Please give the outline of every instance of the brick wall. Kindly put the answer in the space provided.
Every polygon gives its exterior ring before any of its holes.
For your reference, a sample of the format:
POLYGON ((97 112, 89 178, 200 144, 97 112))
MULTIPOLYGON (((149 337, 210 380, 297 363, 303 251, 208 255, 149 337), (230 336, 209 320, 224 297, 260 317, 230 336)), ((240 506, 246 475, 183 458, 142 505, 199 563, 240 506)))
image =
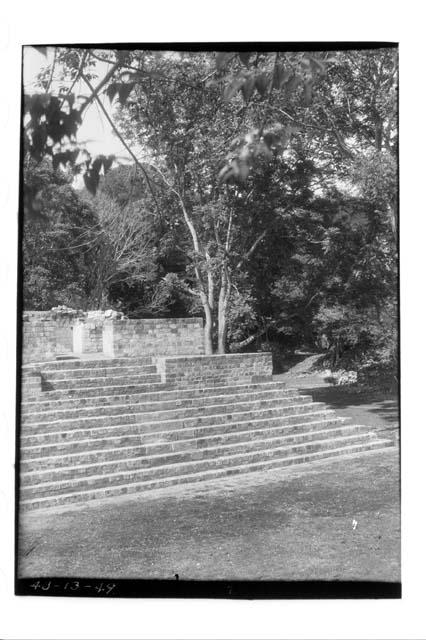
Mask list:
POLYGON ((73 326, 76 320, 77 313, 63 314, 50 311, 33 312, 24 312, 23 316, 22 331, 22 360, 24 363, 31 362, 39 362, 51 359, 60 354, 73 352, 73 326))
POLYGON ((21 373, 21 397, 25 400, 30 398, 39 396, 42 391, 42 376, 40 371, 32 368, 27 365, 22 368, 21 373))
POLYGON ((202 318, 181 318, 179 319, 152 319, 130 320, 125 319, 105 321, 104 334, 104 351, 114 357, 126 356, 155 355, 195 355, 204 353, 203 322, 202 318))
POLYGON ((22 358, 24 363, 33 363, 51 360, 60 354, 71 353, 79 354, 102 353, 111 357, 149 355, 195 355, 204 353, 203 322, 201 318, 128 320, 105 318, 105 313, 101 311, 83 313, 74 311, 66 312, 57 312, 53 311, 24 312, 22 325, 23 337, 23 349, 22 358))
POLYGON ((189 356, 173 357, 160 357, 156 359, 158 369, 164 382, 181 386, 205 386, 221 384, 225 385, 231 383, 235 384, 272 379, 272 353, 254 353, 252 354, 231 354, 194 357, 189 356))

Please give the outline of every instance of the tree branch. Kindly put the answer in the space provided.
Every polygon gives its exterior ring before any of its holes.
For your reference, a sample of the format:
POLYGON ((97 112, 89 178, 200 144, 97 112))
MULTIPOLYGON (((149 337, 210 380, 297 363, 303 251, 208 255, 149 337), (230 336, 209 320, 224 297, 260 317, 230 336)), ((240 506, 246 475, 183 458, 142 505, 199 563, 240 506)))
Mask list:
POLYGON ((82 74, 82 79, 86 82, 94 97, 97 101, 102 111, 107 119, 109 123, 112 127, 114 132, 123 145, 130 155, 138 167, 140 168, 144 175, 159 214, 161 216, 160 208, 153 189, 151 183, 150 179, 145 169, 131 149, 122 136, 115 124, 106 110, 104 106, 97 93, 93 88, 89 80, 82 74))
POLYGON ((249 259, 256 249, 259 244, 267 234, 267 229, 265 229, 258 237, 247 252, 246 252, 237 265, 236 269, 238 269, 242 266, 243 262, 249 259))
POLYGON ((54 56, 51 68, 51 70, 48 82, 46 86, 45 94, 46 92, 46 95, 49 91, 52 81, 55 67, 56 61, 56 47, 54 47, 54 56))
POLYGON ((98 94, 101 90, 109 81, 115 73, 120 66, 120 62, 116 62, 112 67, 106 74, 102 80, 98 84, 95 89, 91 84, 86 77, 82 74, 82 78, 86 83, 91 91, 91 95, 85 100, 80 108, 80 114, 90 105, 93 99, 97 99, 106 114, 106 112, 101 102, 100 102, 98 94))
POLYGON ((233 216, 233 212, 232 208, 231 208, 229 217, 226 237, 225 248, 227 252, 229 252, 231 240, 232 226, 233 216))
POLYGON ((69 96, 71 94, 74 87, 76 83, 81 75, 86 59, 88 55, 88 51, 86 50, 85 50, 82 55, 78 69, 76 74, 69 89, 68 90, 61 103, 60 107, 61 109, 65 101, 69 96))

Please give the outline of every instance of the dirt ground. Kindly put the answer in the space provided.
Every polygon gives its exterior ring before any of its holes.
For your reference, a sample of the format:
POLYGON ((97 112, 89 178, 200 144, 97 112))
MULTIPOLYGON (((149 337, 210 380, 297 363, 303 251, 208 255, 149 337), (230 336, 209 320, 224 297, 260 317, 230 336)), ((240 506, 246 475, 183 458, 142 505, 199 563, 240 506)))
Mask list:
POLYGON ((19 577, 56 576, 98 578, 174 579, 176 573, 181 579, 306 580, 375 580, 396 582, 400 579, 399 458, 396 446, 384 452, 256 474, 149 492, 131 498, 127 497, 98 501, 86 505, 28 513, 21 518, 19 554, 19 577))

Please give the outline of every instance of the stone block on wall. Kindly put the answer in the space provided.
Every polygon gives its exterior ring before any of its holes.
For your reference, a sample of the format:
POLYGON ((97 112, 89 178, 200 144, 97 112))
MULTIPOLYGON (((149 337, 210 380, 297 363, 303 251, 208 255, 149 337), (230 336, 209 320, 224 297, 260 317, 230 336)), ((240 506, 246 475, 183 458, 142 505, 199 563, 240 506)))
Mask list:
POLYGON ((23 313, 22 332, 22 360, 24 363, 48 361, 55 358, 56 355, 73 352, 73 326, 79 313, 75 311, 60 307, 48 311, 27 311, 23 313))
POLYGON ((116 357, 124 357, 154 355, 192 355, 204 353, 203 322, 202 318, 184 318, 182 319, 128 319, 112 320, 104 325, 104 352, 116 357))
POLYGON ((164 383, 182 386, 211 386, 230 383, 239 384, 255 381, 263 381, 272 379, 272 354, 263 352, 248 354, 220 354, 209 356, 175 356, 171 357, 165 356, 156 358, 157 368, 164 383))

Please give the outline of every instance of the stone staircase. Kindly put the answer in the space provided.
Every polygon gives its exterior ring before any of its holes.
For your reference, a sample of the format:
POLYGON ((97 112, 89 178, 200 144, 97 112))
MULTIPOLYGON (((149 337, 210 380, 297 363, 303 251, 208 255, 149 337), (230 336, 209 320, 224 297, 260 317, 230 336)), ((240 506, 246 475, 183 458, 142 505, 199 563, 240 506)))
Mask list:
POLYGON ((364 426, 350 424, 324 405, 273 379, 255 382, 184 386, 168 384, 163 380, 151 358, 133 358, 57 361, 41 365, 41 392, 37 387, 37 373, 24 369, 20 443, 20 506, 25 509, 49 507, 136 492, 178 484, 223 477, 227 475, 270 469, 327 458, 382 449, 393 445, 391 441, 379 439, 364 426))

